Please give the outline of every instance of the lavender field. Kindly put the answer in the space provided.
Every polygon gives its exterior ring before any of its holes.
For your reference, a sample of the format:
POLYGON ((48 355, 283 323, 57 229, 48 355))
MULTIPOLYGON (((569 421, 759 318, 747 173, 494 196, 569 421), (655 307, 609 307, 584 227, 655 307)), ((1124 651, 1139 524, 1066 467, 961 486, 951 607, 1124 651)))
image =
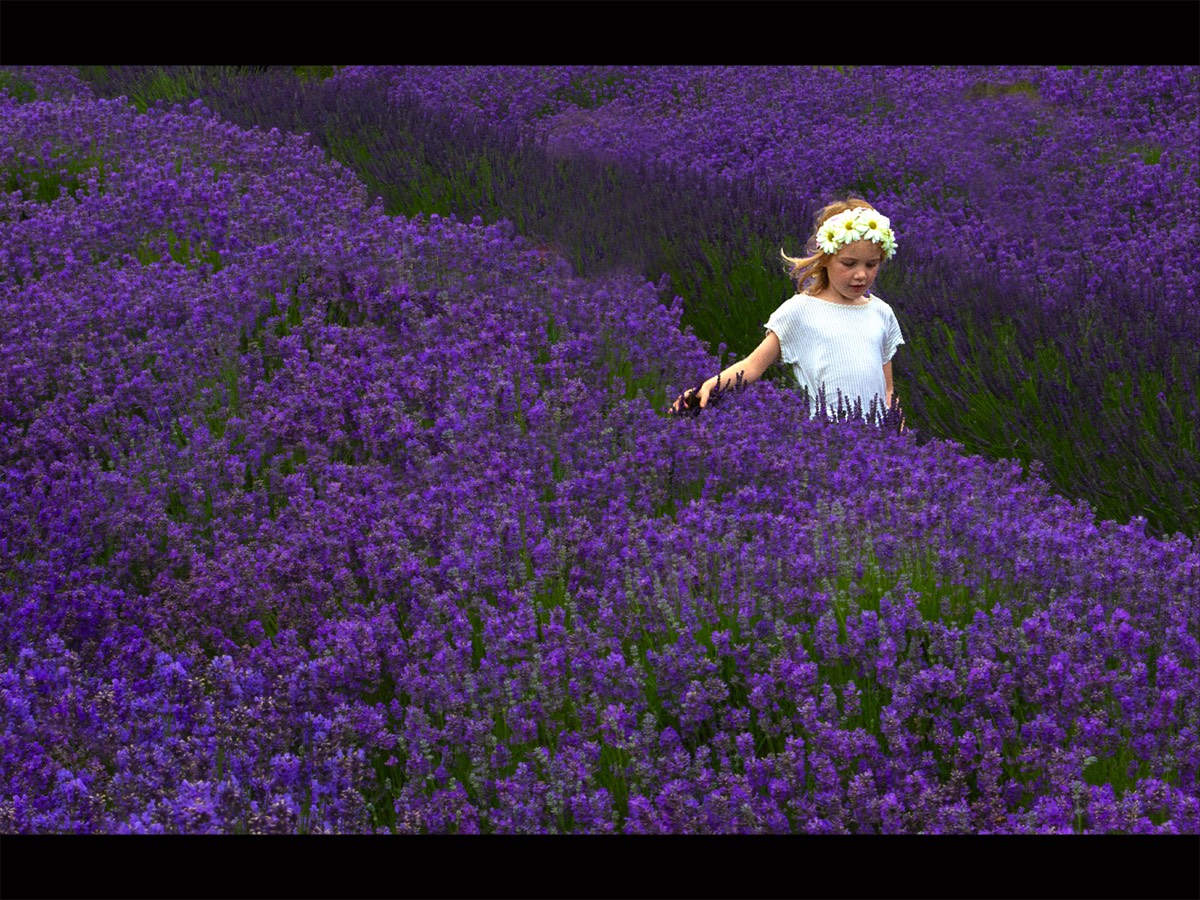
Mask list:
POLYGON ((0 84, 0 833, 1200 833, 1200 324, 1200 71, 1191 67, 918 69, 363 68, 262 74, 5 67, 0 84), (906 330, 895 373, 910 429, 813 419, 781 371, 690 416, 666 416, 668 402, 762 339, 761 324, 788 293, 777 250, 797 250, 817 205, 855 190, 893 218, 901 251, 877 284, 906 330), (838 138, 852 122, 871 123, 870 141, 838 153, 838 138))

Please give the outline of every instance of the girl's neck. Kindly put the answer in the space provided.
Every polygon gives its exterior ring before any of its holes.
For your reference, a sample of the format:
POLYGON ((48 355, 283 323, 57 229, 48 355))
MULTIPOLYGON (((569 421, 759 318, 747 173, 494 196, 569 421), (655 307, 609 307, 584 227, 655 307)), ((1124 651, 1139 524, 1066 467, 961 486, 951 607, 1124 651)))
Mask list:
POLYGON ((835 292, 829 292, 820 291, 808 295, 819 300, 836 305, 850 307, 859 307, 868 305, 870 302, 870 293, 866 294, 860 301, 848 301, 836 296, 835 292))

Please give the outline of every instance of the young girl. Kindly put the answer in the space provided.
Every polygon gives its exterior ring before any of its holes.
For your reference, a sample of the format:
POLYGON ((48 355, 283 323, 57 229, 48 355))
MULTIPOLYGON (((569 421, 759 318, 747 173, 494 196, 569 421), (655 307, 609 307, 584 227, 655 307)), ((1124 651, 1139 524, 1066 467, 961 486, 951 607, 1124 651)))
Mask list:
POLYGON ((892 307, 870 291, 882 262, 895 255, 896 241, 888 220, 862 199, 832 202, 817 214, 817 226, 806 247, 807 256, 792 258, 781 252, 799 292, 783 303, 765 324, 766 337, 750 355, 680 396, 669 411, 676 412, 686 405, 706 406, 718 383, 723 391, 736 383, 740 374, 743 384, 758 380, 770 365, 781 362, 791 365, 800 386, 808 391, 811 416, 857 411, 865 420, 878 422, 883 410, 892 406, 894 395, 891 360, 903 337, 892 307))

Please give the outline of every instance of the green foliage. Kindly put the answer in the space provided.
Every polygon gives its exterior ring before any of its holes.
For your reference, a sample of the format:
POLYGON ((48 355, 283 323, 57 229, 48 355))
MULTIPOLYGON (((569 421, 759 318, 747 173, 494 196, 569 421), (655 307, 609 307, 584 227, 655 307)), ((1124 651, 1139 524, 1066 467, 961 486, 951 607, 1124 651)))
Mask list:
POLYGON ((135 256, 141 265, 146 266, 169 259, 191 270, 205 265, 213 272, 219 271, 223 266, 219 252, 209 247, 207 243, 202 241, 193 243, 190 238, 178 236, 173 230, 166 229, 144 236, 135 249, 135 256))
POLYGON ((615 341, 607 346, 603 369, 606 388, 616 396, 628 401, 642 395, 653 409, 660 410, 665 408, 667 398, 661 372, 634 377, 633 364, 622 347, 615 341))
POLYGON ((64 195, 76 200, 88 177, 94 175, 102 189, 107 167, 101 157, 95 154, 64 159, 57 168, 48 164, 44 169, 35 169, 17 165, 0 168, 0 185, 5 193, 20 192, 23 200, 41 203, 51 203, 64 195))
POLYGON ((961 442, 966 452, 994 459, 1017 459, 1027 472, 1035 460, 1044 466, 1042 474, 1059 494, 1088 500, 1100 518, 1126 521, 1133 515, 1143 515, 1154 533, 1195 533, 1200 524, 1200 490, 1187 461, 1197 459, 1196 400, 1183 373, 1198 360, 1176 351, 1166 372, 1143 367, 1130 370, 1131 358, 1121 337, 1092 331, 1086 321, 1076 323, 1080 335, 1055 342, 1025 340, 1018 322, 960 310, 954 313, 955 322, 936 317, 921 327, 907 327, 905 351, 898 356, 897 385, 907 387, 906 406, 925 434, 961 442), (1172 475, 1149 460, 1178 459, 1172 475))
POLYGON ((1156 145, 1144 144, 1137 144, 1133 149, 1142 159, 1147 165, 1155 165, 1159 163, 1162 155, 1162 147, 1156 145))
MULTIPOLYGON (((553 100, 581 110, 589 110, 598 108, 620 96, 632 96, 632 88, 626 83, 623 75, 612 73, 606 74, 593 72, 573 76, 566 86, 556 89, 551 95, 553 100)), ((533 118, 540 118, 554 113, 557 108, 556 103, 548 103, 536 113, 533 118)))
POLYGON ((972 99, 978 99, 1020 94, 1036 98, 1040 97, 1037 87, 1027 80, 1022 79, 1009 84, 996 84, 984 81, 975 82, 967 92, 967 96, 972 99))
POLYGON ((220 79, 235 78, 243 75, 243 67, 231 66, 143 66, 139 67, 85 66, 79 69, 81 76, 92 83, 99 93, 104 94, 109 84, 120 83, 128 100, 142 113, 161 100, 168 105, 189 103, 197 99, 203 100, 210 86, 220 79))
POLYGON ((37 91, 35 86, 30 82, 16 73, 7 71, 0 71, 0 90, 16 101, 22 103, 37 101, 37 91))
MULTIPOLYGON (((671 252, 665 261, 672 285, 686 298, 696 298, 695 302, 685 303, 681 324, 692 328, 696 335, 710 344, 725 343, 738 357, 745 357, 759 345, 765 336, 764 324, 779 305, 795 292, 795 287, 784 272, 777 242, 766 235, 750 234, 742 236, 744 252, 731 252, 731 247, 715 242, 704 242, 694 252, 685 247, 671 252)), ((765 377, 791 383, 790 372, 781 367, 773 367, 765 377)))
POLYGON ((292 70, 301 80, 308 81, 318 81, 328 79, 334 75, 339 67, 328 65, 323 65, 319 66, 293 66, 292 70))

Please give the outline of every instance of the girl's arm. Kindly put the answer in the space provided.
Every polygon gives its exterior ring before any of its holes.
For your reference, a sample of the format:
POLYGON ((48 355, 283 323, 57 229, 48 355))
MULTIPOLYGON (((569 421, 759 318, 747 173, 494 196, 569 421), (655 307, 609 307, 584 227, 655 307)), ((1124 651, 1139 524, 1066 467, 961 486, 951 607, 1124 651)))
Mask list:
MULTIPOLYGON (((716 388, 719 378, 722 391, 735 384, 738 374, 742 374, 743 382, 747 384, 759 379, 766 370, 781 359, 781 353, 779 339, 773 331, 768 330, 765 338, 750 355, 727 368, 718 375, 710 378, 699 389, 700 407, 706 407, 711 392, 716 388)), ((690 388, 676 400, 672 408, 672 412, 679 412, 686 397, 693 392, 690 388)))

